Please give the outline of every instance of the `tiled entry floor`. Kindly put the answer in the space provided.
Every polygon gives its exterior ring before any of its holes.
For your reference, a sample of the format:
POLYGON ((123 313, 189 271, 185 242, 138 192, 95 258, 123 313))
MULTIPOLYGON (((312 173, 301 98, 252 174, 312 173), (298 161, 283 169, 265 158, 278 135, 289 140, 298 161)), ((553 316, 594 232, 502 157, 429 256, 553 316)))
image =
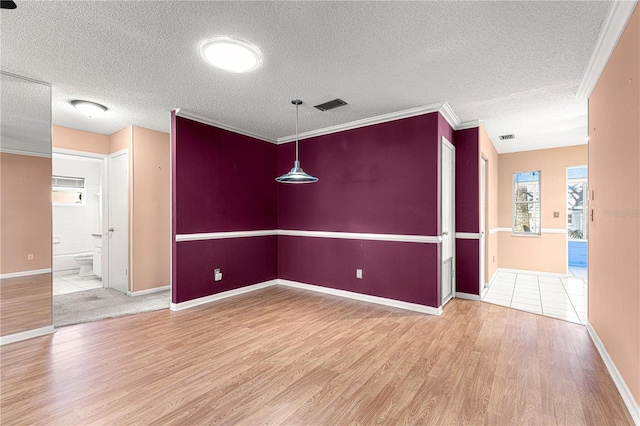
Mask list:
POLYGON ((98 288, 103 286, 101 279, 97 276, 85 277, 80 277, 77 275, 69 275, 53 276, 53 296, 98 288))
POLYGON ((482 301, 510 307, 517 309, 553 317, 581 324, 586 322, 587 286, 585 279, 577 277, 560 278, 541 275, 534 275, 517 273, 498 272, 482 301))

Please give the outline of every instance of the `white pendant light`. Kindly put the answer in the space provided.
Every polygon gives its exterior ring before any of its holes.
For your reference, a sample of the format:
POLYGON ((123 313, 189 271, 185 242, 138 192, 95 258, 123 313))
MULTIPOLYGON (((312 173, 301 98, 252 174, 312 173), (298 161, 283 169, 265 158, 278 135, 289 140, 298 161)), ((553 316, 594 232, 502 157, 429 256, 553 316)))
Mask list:
POLYGON ((299 156, 298 124, 298 107, 303 103, 299 98, 291 101, 296 107, 296 158, 294 164, 294 166, 291 171, 277 178, 276 181, 280 183, 292 183, 296 184, 307 183, 313 183, 318 181, 318 178, 305 173, 303 169, 300 167, 299 156))
POLYGON ((90 118, 98 116, 103 114, 107 111, 107 107, 100 104, 88 101, 80 100, 74 100, 69 102, 79 111, 85 115, 90 118))

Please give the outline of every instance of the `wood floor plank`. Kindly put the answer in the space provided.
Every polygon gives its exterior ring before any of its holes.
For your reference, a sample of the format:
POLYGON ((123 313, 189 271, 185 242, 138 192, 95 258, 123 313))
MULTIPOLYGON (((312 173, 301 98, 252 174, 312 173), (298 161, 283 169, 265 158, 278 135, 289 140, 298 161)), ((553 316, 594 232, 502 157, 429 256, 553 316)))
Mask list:
POLYGON ((62 328, 54 334, 0 347, 0 423, 5 424, 97 425, 240 424, 294 424, 298 425, 377 424, 633 424, 603 363, 583 326, 497 306, 454 298, 438 317, 288 288, 273 287, 178 312, 160 311, 62 328))

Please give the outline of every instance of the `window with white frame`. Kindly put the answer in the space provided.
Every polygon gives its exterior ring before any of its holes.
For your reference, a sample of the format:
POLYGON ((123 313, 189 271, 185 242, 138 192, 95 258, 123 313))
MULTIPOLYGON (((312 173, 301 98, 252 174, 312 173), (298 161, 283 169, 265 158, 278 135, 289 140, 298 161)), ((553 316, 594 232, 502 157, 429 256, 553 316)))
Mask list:
POLYGON ((85 180, 84 178, 53 176, 52 179, 52 201, 54 205, 65 205, 86 206, 85 194, 86 196, 85 180))
POLYGON ((541 171, 532 171, 528 172, 518 172, 513 174, 513 224, 512 233, 515 235, 541 235, 540 183, 541 171))

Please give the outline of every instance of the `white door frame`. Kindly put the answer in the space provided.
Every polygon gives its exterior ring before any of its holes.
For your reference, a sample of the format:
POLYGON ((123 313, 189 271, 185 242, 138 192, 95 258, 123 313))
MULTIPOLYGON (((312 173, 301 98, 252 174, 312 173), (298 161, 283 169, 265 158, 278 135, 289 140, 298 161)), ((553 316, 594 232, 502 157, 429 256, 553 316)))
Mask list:
POLYGON ((481 175, 480 207, 480 229, 479 238, 480 260, 480 272, 479 295, 482 295, 485 288, 488 284, 485 279, 486 273, 486 222, 487 180, 487 159, 481 158, 481 170, 480 177, 481 175))
MULTIPOLYGON (((441 269, 440 284, 440 306, 443 306, 456 295, 456 251, 455 246, 456 242, 455 227, 455 146, 442 136, 441 140, 439 165, 440 169, 440 208, 441 228, 444 208, 442 200, 443 188, 442 151, 446 148, 450 149, 452 153, 451 162, 451 210, 450 214, 451 222, 451 229, 448 236, 451 240, 452 257, 451 258, 451 294, 446 296, 442 294, 443 290, 444 264, 444 254, 441 249, 441 257, 439 260, 441 269)), ((440 228, 441 238, 446 238, 445 231, 440 228)))
MULTIPOLYGON (((105 198, 107 199, 106 208, 107 220, 103 223, 105 223, 104 235, 108 237, 103 239, 107 241, 106 247, 106 251, 103 245, 103 252, 107 252, 106 258, 107 260, 105 269, 108 286, 109 288, 113 288, 111 272, 111 262, 112 264, 110 234, 109 230, 111 225, 111 216, 110 218, 111 206, 110 201, 112 188, 107 184, 108 190, 105 194, 105 198)), ((108 155, 105 169, 107 182, 110 182, 110 178, 111 164, 114 158, 129 154, 129 150, 126 148, 110 154, 108 155)), ((127 232, 127 255, 126 253, 127 264, 129 264, 129 248, 130 220, 129 220, 127 232)), ((129 284, 131 272, 127 266, 127 284, 125 293, 129 292, 129 284)), ((129 216, 129 204, 130 202, 128 193, 129 189, 127 184, 127 216, 129 216)), ((130 173, 130 158, 127 158, 128 177, 130 173)), ((104 271, 103 273, 103 280, 104 278, 104 271)))

